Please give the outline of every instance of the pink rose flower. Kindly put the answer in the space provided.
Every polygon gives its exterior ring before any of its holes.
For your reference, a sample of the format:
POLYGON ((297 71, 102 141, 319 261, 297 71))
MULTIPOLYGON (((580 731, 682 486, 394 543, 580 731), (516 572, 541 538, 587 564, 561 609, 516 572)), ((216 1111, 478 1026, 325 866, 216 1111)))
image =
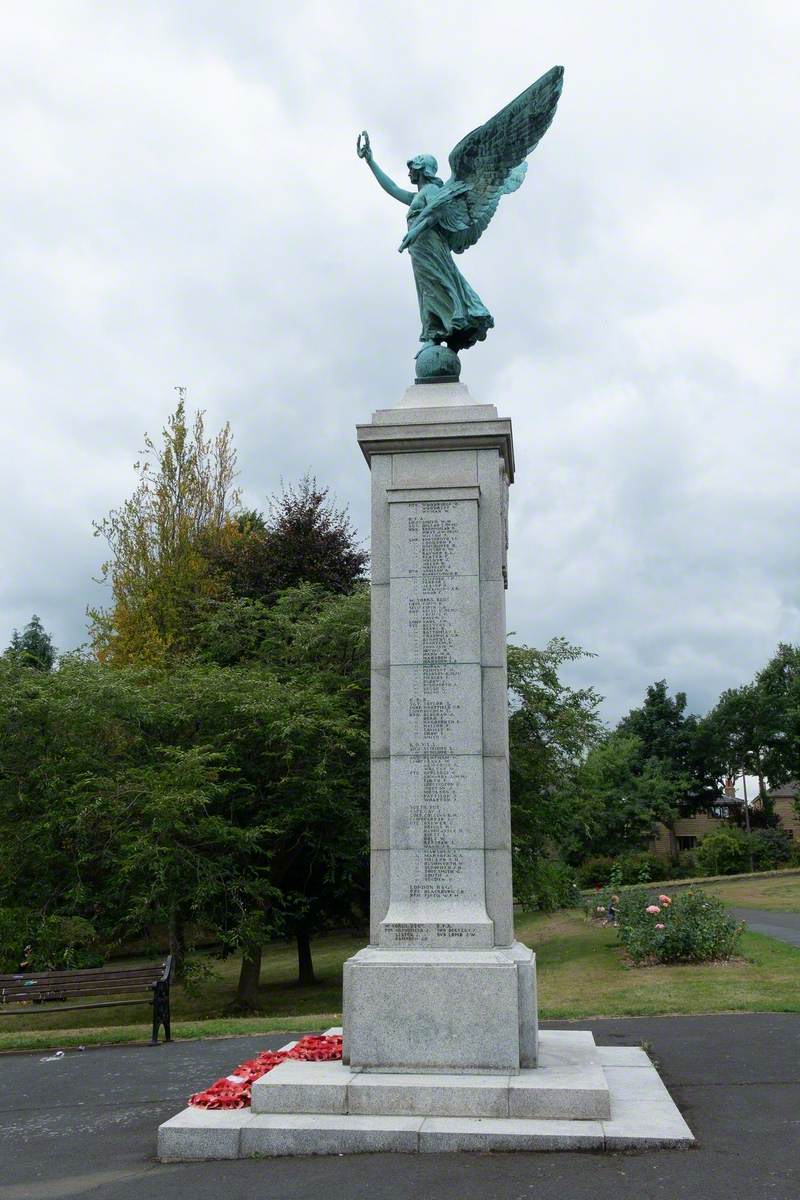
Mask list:
POLYGON ((667 905, 671 905, 671 898, 666 895, 660 895, 659 900, 662 904, 667 905))
POLYGON ((647 906, 645 911, 649 914, 653 914, 654 915, 659 914, 661 910, 659 906, 654 904, 650 904, 652 905, 647 906))
POLYGON ((666 926, 662 923, 656 923, 655 925, 655 929, 659 930, 663 930, 666 926))

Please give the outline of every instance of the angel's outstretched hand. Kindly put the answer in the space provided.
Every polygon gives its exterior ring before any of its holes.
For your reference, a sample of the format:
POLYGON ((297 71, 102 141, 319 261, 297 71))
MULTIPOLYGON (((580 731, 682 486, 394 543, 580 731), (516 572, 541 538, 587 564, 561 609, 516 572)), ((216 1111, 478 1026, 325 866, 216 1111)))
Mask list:
POLYGON ((365 129, 358 135, 357 142, 357 153, 359 158, 365 159, 369 162, 372 158, 369 136, 365 129))

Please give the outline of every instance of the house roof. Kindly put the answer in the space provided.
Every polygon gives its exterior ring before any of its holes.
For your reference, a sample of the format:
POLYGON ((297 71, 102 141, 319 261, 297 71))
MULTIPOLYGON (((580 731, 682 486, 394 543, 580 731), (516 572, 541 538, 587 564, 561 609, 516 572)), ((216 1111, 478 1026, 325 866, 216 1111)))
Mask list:
POLYGON ((770 799, 774 799, 782 797, 794 798, 800 796, 800 781, 796 780, 792 780, 769 790, 768 795, 770 799))

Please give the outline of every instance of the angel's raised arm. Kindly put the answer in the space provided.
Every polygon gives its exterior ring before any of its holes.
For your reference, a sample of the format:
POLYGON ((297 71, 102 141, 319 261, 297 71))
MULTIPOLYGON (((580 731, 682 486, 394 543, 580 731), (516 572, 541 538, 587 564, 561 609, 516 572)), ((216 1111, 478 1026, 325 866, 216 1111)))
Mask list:
POLYGON ((378 166, 373 157, 368 136, 365 132, 358 136, 357 150, 358 156, 364 159, 383 190, 395 199, 408 206, 414 198, 414 193, 401 188, 378 166))

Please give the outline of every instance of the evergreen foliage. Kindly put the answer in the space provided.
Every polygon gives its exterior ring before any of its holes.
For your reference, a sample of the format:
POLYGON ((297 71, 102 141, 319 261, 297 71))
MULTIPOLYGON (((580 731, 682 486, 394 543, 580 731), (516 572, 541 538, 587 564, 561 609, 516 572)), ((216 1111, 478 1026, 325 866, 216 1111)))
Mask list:
POLYGON ((46 631, 39 617, 35 613, 26 625, 21 636, 15 628, 5 655, 19 664, 41 671, 51 671, 55 663, 56 653, 51 637, 46 631))

